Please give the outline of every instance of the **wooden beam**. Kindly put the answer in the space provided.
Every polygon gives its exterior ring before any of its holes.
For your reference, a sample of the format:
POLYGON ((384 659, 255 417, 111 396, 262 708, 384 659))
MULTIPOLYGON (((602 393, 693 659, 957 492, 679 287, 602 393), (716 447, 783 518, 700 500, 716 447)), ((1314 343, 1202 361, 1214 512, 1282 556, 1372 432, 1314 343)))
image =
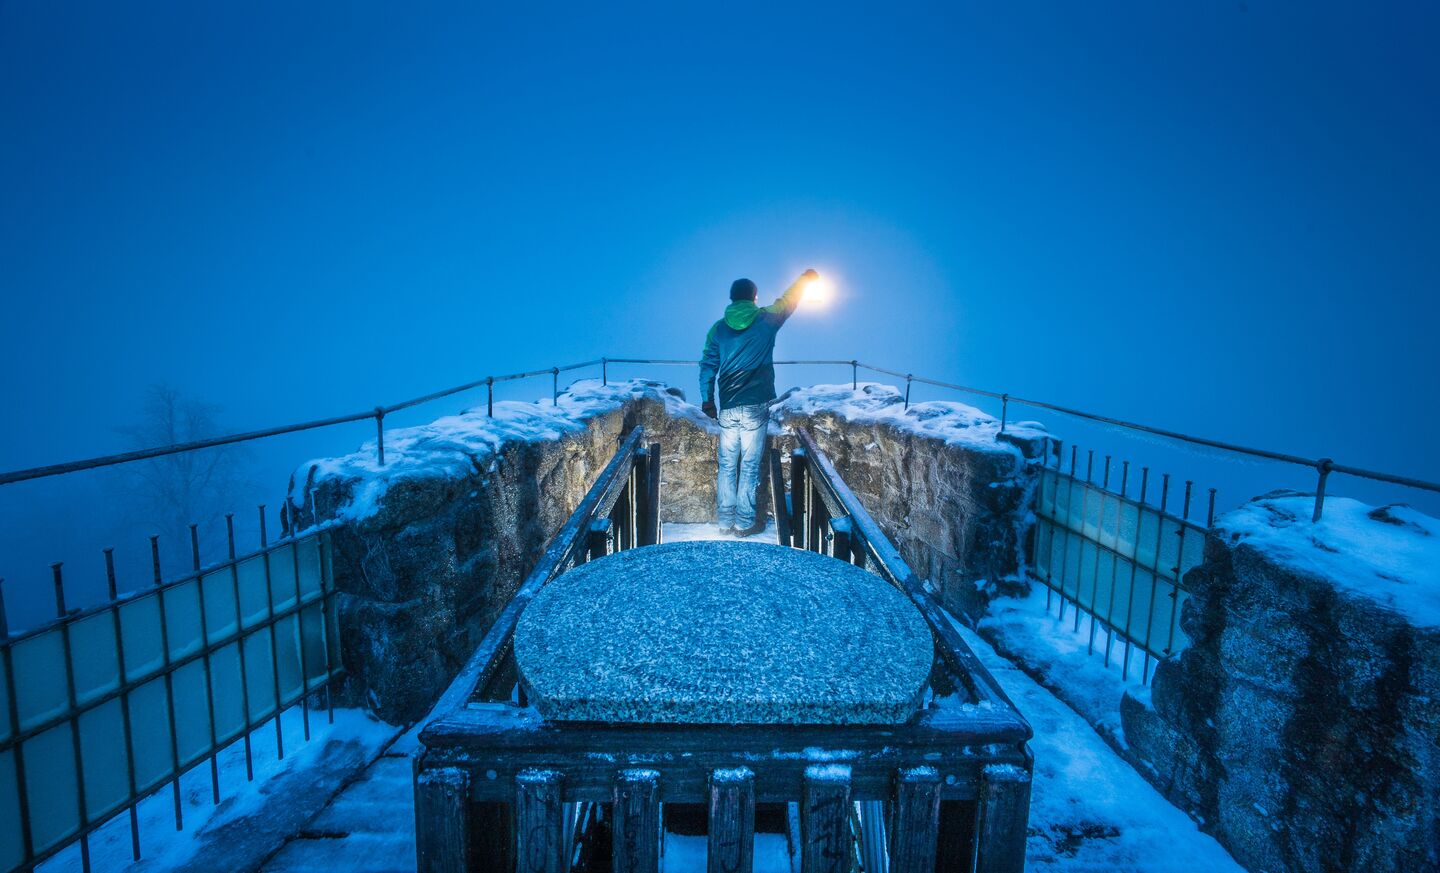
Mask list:
POLYGON ((808 531, 808 521, 806 515, 809 491, 808 480, 808 460, 805 450, 798 448, 792 451, 791 460, 791 545, 797 548, 810 548, 809 543, 806 538, 808 531))
POLYGON ((587 561, 607 556, 614 551, 613 524, 609 518, 593 519, 588 526, 585 552, 587 561))
POLYGON ((646 529, 646 544, 659 544, 661 540, 661 517, 660 513, 661 499, 661 450, 660 443, 650 443, 647 459, 648 469, 648 494, 646 499, 647 513, 645 525, 646 529))
POLYGON ((776 521, 779 544, 786 546, 793 546, 791 516, 786 500, 786 492, 781 461, 781 454, 778 448, 770 448, 768 452, 770 472, 770 481, 774 516, 776 521))
POLYGON ((849 873, 852 867, 854 838, 851 826, 851 773, 849 765, 813 765, 806 769, 801 811, 802 873, 849 873))
POLYGON ((933 873, 936 861, 940 802, 940 779, 938 771, 933 767, 921 766, 901 770, 898 775, 896 789, 896 802, 890 849, 892 870, 896 873, 933 873))
POLYGON ((471 823, 469 819, 469 773, 463 769, 451 767, 421 769, 417 767, 414 782, 414 805, 416 829, 416 860, 419 873, 459 873, 472 869, 471 823))
POLYGON ((754 797, 754 774, 748 767, 715 769, 710 776, 708 851, 708 873, 751 873, 753 862, 754 825, 755 802, 754 797))
POLYGON ((1031 789, 1031 774, 1028 769, 1013 765, 988 765, 982 768, 976 873, 1022 873, 1025 865, 1025 849, 1031 789))
POLYGON ((657 873, 660 835, 659 806, 659 772, 647 769, 631 769, 617 774, 614 787, 613 816, 612 868, 615 873, 657 873))
POLYGON ((516 776, 516 873, 564 873, 568 868, 567 862, 568 849, 562 841, 564 806, 562 802, 562 776, 557 770, 527 769, 516 776))

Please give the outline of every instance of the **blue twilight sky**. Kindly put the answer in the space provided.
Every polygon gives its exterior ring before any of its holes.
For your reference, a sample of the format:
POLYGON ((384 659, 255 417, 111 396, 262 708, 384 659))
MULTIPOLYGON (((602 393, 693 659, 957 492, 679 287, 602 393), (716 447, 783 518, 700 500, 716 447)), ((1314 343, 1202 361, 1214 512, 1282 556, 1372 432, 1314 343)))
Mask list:
MULTIPOLYGON (((438 3, 91 3, 0 1, 0 406, 0 467, 16 468, 127 448, 113 428, 134 420, 146 385, 164 381, 222 406, 225 425, 241 429, 368 408, 476 377, 601 356, 694 357, 735 276, 755 278, 767 298, 810 265, 837 277, 835 305, 799 315, 781 335, 780 355, 859 359, 1225 439, 1440 479, 1434 448, 1440 266, 1440 7, 1430 3, 1079 3, 635 6, 438 3)), ((354 447, 363 427, 283 448, 287 460, 354 447)), ((691 371, 666 374, 695 394, 691 371)))

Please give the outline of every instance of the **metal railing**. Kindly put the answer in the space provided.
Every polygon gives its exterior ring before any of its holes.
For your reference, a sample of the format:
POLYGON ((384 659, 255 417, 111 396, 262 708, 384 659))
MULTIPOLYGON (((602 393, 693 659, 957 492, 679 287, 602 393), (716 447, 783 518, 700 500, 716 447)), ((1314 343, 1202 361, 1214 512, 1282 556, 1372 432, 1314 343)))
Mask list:
POLYGON ((208 761, 213 801, 221 801, 217 754, 234 741, 244 742, 247 778, 252 780, 251 731, 274 718, 277 754, 284 756, 281 714, 299 704, 305 737, 310 738, 310 697, 329 692, 330 681, 340 673, 328 526, 319 526, 267 543, 261 506, 259 549, 237 555, 233 517, 227 517, 228 559, 202 569, 196 527, 190 527, 194 568, 182 577, 162 583, 157 538, 151 538, 154 580, 139 589, 121 594, 111 550, 105 551, 109 601, 84 610, 67 610, 61 564, 53 565, 57 617, 46 625, 11 636, 0 605, 0 870, 28 869, 78 840, 82 867, 90 869, 89 834, 120 813, 129 810, 132 856, 142 856, 136 803, 171 783, 176 829, 184 826, 180 776, 208 761))
MULTIPOLYGON (((699 360, 604 357, 577 363, 479 379, 391 405, 335 417, 70 462, 0 473, 0 486, 74 472, 366 420, 375 421, 377 460, 385 464, 384 423, 386 415, 483 386, 487 388, 487 412, 493 415, 495 384, 547 375, 551 376, 552 398, 559 399, 559 373, 599 366, 603 383, 608 383, 610 364, 628 364, 698 366, 699 360)), ((775 365, 848 366, 854 387, 858 387, 858 377, 861 370, 905 379, 904 406, 909 407, 912 385, 918 383, 1001 401, 1000 431, 1006 431, 1010 403, 1051 411, 1080 419, 1255 458, 1276 461, 1313 469, 1317 476, 1312 520, 1318 521, 1322 516, 1329 476, 1336 473, 1440 494, 1440 483, 1337 463, 1329 458, 1309 458, 1291 453, 1248 447, 1091 413, 1048 402, 933 379, 852 360, 776 360, 775 365)))
POLYGON ((1103 657, 1108 668, 1117 643, 1124 643, 1120 658, 1122 678, 1129 679, 1134 647, 1142 654, 1141 681, 1149 682, 1152 657, 1156 662, 1177 652, 1185 641, 1178 628, 1178 618, 1187 595, 1183 582, 1185 574, 1203 561, 1203 543, 1214 519, 1215 489, 1210 489, 1205 525, 1192 521, 1194 482, 1186 481, 1177 515, 1168 473, 1155 489, 1148 467, 1141 470, 1138 499, 1130 497, 1130 464, 1123 463, 1118 491, 1112 489, 1112 459, 1107 455, 1097 483, 1094 452, 1088 452, 1083 476, 1077 471, 1078 449, 1072 446, 1068 472, 1062 469, 1062 459, 1055 453, 1055 466, 1042 466, 1034 506, 1036 522, 1030 544, 1029 567, 1032 577, 1046 586, 1046 608, 1055 608, 1051 598, 1058 599, 1058 619, 1064 623, 1068 604, 1073 613, 1073 632, 1080 634, 1083 614, 1090 617, 1087 650, 1094 655, 1098 631, 1104 630, 1103 657), (1148 501, 1157 489, 1160 497, 1154 505, 1148 501))

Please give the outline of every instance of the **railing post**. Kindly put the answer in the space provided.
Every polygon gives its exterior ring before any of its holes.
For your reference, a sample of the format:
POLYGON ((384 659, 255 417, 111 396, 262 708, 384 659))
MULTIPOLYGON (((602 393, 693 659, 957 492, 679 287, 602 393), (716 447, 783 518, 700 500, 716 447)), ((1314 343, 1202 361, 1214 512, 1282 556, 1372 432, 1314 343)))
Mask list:
POLYGON ((385 463, 384 438, 383 423, 385 415, 385 411, 383 407, 377 406, 374 411, 376 423, 378 464, 382 467, 385 463))
POLYGON ((1213 529, 1214 525, 1216 494, 1216 488, 1212 487, 1209 490, 1209 495, 1207 515, 1207 529, 1213 529))
POLYGON ((853 359, 849 362, 852 368, 852 390, 858 390, 858 361, 853 359))
POLYGON ((1008 416, 1008 393, 1003 393, 1001 397, 1002 401, 1002 414, 999 433, 1005 433, 1008 416))
POLYGON ((567 847, 562 845, 561 837, 563 829, 562 776, 555 770, 527 769, 517 775, 515 819, 516 823, 516 868, 527 873, 560 873, 567 868, 566 861, 567 847))
POLYGON ((851 800, 851 768, 847 765, 812 765, 805 770, 801 815, 801 873, 850 873, 853 861, 853 836, 850 821, 853 804, 851 800))
POLYGON ((779 449, 771 448, 768 453, 769 457, 772 501, 779 543, 785 546, 792 546, 791 510, 788 504, 779 449))
POLYGON ((453 873, 471 869, 473 858, 469 809, 470 779, 468 771, 454 766, 419 770, 415 776, 416 863, 419 873, 453 873))
POLYGON ((610 518, 600 518, 591 520, 587 533, 586 554, 587 561, 607 556, 614 552, 613 524, 610 518))
POLYGON ((890 849, 892 871, 909 873, 934 873, 937 852, 940 798, 940 776, 934 767, 922 766, 900 770, 896 786, 894 818, 890 849))
POLYGON ((657 771, 646 769, 624 770, 617 775, 613 789, 614 811, 612 846, 612 868, 615 873, 655 873, 658 869, 658 849, 660 837, 659 808, 659 775, 657 771))
POLYGON ((991 764, 982 769, 980 802, 975 870, 979 873, 1023 873, 1025 865, 1026 828, 1027 813, 1030 804, 1031 774, 1019 766, 991 764))
POLYGON ((1326 458, 1317 462, 1318 479, 1312 519, 1312 523, 1318 523, 1322 517, 1328 477, 1333 466, 1333 460, 1326 458))
POLYGON ((486 381, 487 391, 487 416, 493 417, 493 394, 494 376, 489 376, 486 381))
POLYGON ((791 460, 790 521, 791 545, 797 548, 808 548, 807 534, 808 530, 808 522, 806 510, 807 498, 809 492, 807 458, 804 448, 797 447, 792 451, 791 460))
POLYGON ((557 366, 551 370, 552 374, 552 403, 558 405, 558 376, 559 370, 557 366))
POLYGON ((904 409, 907 410, 910 402, 911 386, 913 375, 907 374, 906 379, 906 387, 904 399, 904 409))
POLYGON ((608 358, 602 357, 601 361, 602 365, 602 386, 608 386, 608 358))
POLYGON ((747 768, 742 767, 728 770, 717 769, 711 773, 709 788, 708 821, 708 873, 751 873, 753 861, 754 823, 754 773, 747 768))

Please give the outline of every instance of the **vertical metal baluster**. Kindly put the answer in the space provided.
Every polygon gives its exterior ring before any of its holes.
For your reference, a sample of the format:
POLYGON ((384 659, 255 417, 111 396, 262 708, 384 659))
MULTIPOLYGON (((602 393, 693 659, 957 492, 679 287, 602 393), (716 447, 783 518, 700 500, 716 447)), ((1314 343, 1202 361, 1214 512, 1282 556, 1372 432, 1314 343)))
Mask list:
MULTIPOLYGON (((1104 459, 1102 486, 1099 495, 1100 504, 1096 538, 1097 543, 1095 558, 1092 569, 1092 599, 1091 624, 1086 653, 1092 655, 1097 631, 1098 611, 1098 589, 1100 557, 1104 547, 1104 523, 1106 515, 1107 498, 1111 464, 1111 455, 1106 455, 1104 459)), ((1113 606, 1113 584, 1109 590, 1110 607, 1108 606, 1105 620, 1107 627, 1110 619, 1110 610, 1113 606)))
POLYGON ((913 377, 912 375, 906 375, 906 387, 904 401, 904 409, 908 410, 911 392, 911 385, 913 377))
MULTIPOLYGON (((61 641, 69 725, 72 739, 72 751, 75 769, 77 817, 80 830, 84 832, 88 824, 88 816, 82 747, 77 709, 77 696, 75 684, 74 661, 70 639, 70 624, 66 619, 68 614, 63 587, 62 562, 56 562, 51 565, 56 611, 61 641)), ((79 839, 82 868, 87 873, 90 869, 90 857, 88 834, 83 833, 79 839)))
MULTIPOLYGON (((1043 521, 1045 517, 1041 511, 1043 507, 1043 497, 1050 453, 1050 437, 1046 436, 1043 440, 1042 462, 1039 474, 1039 482, 1036 495, 1036 516, 1038 521, 1043 521)), ((1046 563, 1046 578, 1045 582, 1046 606, 1047 615, 1052 603, 1052 589, 1049 583, 1050 567, 1053 561, 1053 547, 1046 563)), ((1038 566, 1041 545, 1040 538, 1041 529, 1037 520, 1034 537, 1035 548, 1032 563, 1038 566)), ((1049 545, 1053 545, 1054 531, 1053 524, 1050 528, 1049 545)))
POLYGON ((1008 393, 1002 393, 1001 397, 1002 401, 1002 414, 1000 424, 999 433, 1003 434, 1006 430, 1008 415, 1008 393))
POLYGON ((1139 502, 1137 509, 1137 526, 1134 546, 1130 560, 1131 568, 1127 598, 1125 634, 1125 654, 1122 669, 1122 679, 1128 681, 1128 671, 1131 658, 1133 639, 1132 634, 1133 598, 1138 572, 1138 549, 1147 493, 1149 468, 1142 466, 1142 478, 1139 502))
POLYGON ((1076 474, 1078 455, 1078 446, 1072 445, 1072 453, 1069 475, 1067 481, 1067 517, 1063 527, 1065 533, 1063 559, 1061 567, 1061 580, 1058 621, 1064 622, 1065 617, 1066 601, 1065 588, 1068 565, 1068 547, 1072 535, 1069 518, 1073 510, 1073 490, 1076 474))
POLYGON ((558 368, 552 368, 552 405, 558 405, 558 368))
POLYGON ((487 416, 493 417, 493 394, 494 376, 487 377, 486 383, 487 389, 487 416))
POLYGON ((253 725, 248 690, 248 674, 245 647, 244 620, 239 579, 233 513, 226 513, 226 517, 228 559, 231 571, 234 596, 236 625, 235 636, 240 676, 240 686, 243 714, 243 729, 242 734, 245 757, 247 783, 254 780, 251 732, 253 725))
POLYGON ((1160 560, 1164 529, 1164 518, 1167 508, 1170 473, 1162 474, 1162 492, 1159 515, 1157 521, 1157 529, 1154 565, 1151 569, 1152 580, 1151 593, 1147 611, 1146 639, 1143 648, 1142 673, 1142 684, 1149 682, 1149 661, 1151 656, 1153 623, 1155 600, 1160 573, 1160 560))
POLYGON ((163 681, 165 688, 173 778, 172 783, 173 804, 177 831, 183 829, 183 808, 180 784, 180 772, 173 688, 173 673, 171 669, 171 655, 168 637, 168 622, 158 544, 158 534, 150 537, 154 583, 160 620, 160 630, 164 675, 163 681))
POLYGON ((310 738, 309 702, 310 692, 306 654, 302 592, 300 579, 299 546, 298 537, 294 536, 292 527, 291 548, 294 571, 296 605, 294 611, 299 663, 299 673, 301 685, 300 701, 302 712, 303 739, 308 742, 310 738))
POLYGON ((203 583, 200 578, 201 559, 198 538, 198 528, 196 524, 189 524, 192 552, 192 563, 196 578, 195 584, 198 597, 201 632, 202 658, 209 729, 210 751, 209 763, 212 786, 212 802, 218 806, 220 799, 218 772, 218 745, 215 727, 215 714, 212 675, 208 636, 208 626, 203 583))
POLYGON ((122 719, 122 732, 126 758, 126 772, 130 803, 128 807, 132 854, 132 860, 139 861, 141 853, 138 830, 137 793, 135 778, 134 752, 129 701, 128 678, 123 642, 123 632, 119 608, 115 603, 118 598, 118 588, 112 547, 103 550, 105 558, 108 599, 110 603, 109 609, 112 619, 112 630, 115 641, 117 670, 121 690, 119 697, 122 719))
POLYGON ((1209 492, 1207 515, 1207 522, 1206 524, 1207 530, 1212 530, 1214 526, 1216 495, 1216 488, 1208 488, 1209 492))
POLYGON ((602 357, 601 361, 602 367, 602 386, 608 386, 608 358, 602 357))
POLYGON ((1164 651, 1167 657, 1172 653, 1177 618, 1181 575, 1184 557, 1184 548, 1191 504, 1193 481, 1187 480, 1185 484, 1181 524, 1178 531, 1177 555, 1171 594, 1172 604, 1168 634, 1164 651))
POLYGON ((384 425, 385 410, 381 407, 377 406, 374 410, 374 415, 376 423, 377 445, 378 465, 385 466, 384 425))
POLYGON ((333 600, 333 592, 330 587, 331 570, 328 563, 327 532, 323 531, 317 534, 317 546, 320 568, 320 581, 321 595, 320 600, 322 635, 322 649, 325 662, 326 676, 324 689, 328 724, 334 724, 334 709, 331 693, 333 670, 331 655, 331 629, 329 621, 329 613, 333 600))
POLYGON ((1326 458, 1318 461, 1316 465, 1318 476, 1312 519, 1312 523, 1318 523, 1322 517, 1328 477, 1333 466, 1333 460, 1326 458))
POLYGON ((858 390, 858 360, 851 360, 850 364, 852 368, 852 390, 858 390))
MULTIPOLYGON (((1093 489, 1093 470, 1094 450, 1087 450, 1087 462, 1084 498, 1080 520, 1081 535, 1077 569, 1077 582, 1073 633, 1079 633, 1084 611, 1091 612, 1093 621, 1093 603, 1095 592, 1095 581, 1092 574, 1092 601, 1090 610, 1082 609, 1081 592, 1084 578, 1083 569, 1083 554, 1085 543, 1088 538, 1084 533, 1088 518, 1088 505, 1093 489)), ((1098 558, 1098 526, 1097 528, 1097 541, 1092 547, 1096 549, 1098 558)))
POLYGON ((1123 461, 1121 482, 1120 499, 1117 505, 1116 527, 1114 541, 1114 552, 1112 556, 1112 570, 1109 601, 1107 609, 1107 637, 1104 655, 1104 664, 1108 669, 1116 632, 1116 626, 1113 615, 1115 589, 1118 578, 1118 571, 1121 554, 1120 539, 1121 523, 1127 496, 1129 461, 1123 461))
POLYGON ((281 701, 275 628, 274 597, 266 523, 265 504, 258 506, 259 530, 266 584, 267 633, 269 638, 272 670, 272 683, 275 711, 274 715, 277 750, 277 759, 284 759, 283 727, 281 717, 281 701))
MULTIPOLYGON (((0 579, 0 643, 0 657, 7 696, 8 717, 10 722, 11 736, 18 737, 20 733, 20 724, 17 695, 15 691, 14 671, 8 621, 4 606, 3 579, 0 579)), ((22 857, 29 860, 34 854, 24 758, 24 744, 17 741, 14 746, 14 764, 16 777, 19 820, 23 852, 22 857)))

